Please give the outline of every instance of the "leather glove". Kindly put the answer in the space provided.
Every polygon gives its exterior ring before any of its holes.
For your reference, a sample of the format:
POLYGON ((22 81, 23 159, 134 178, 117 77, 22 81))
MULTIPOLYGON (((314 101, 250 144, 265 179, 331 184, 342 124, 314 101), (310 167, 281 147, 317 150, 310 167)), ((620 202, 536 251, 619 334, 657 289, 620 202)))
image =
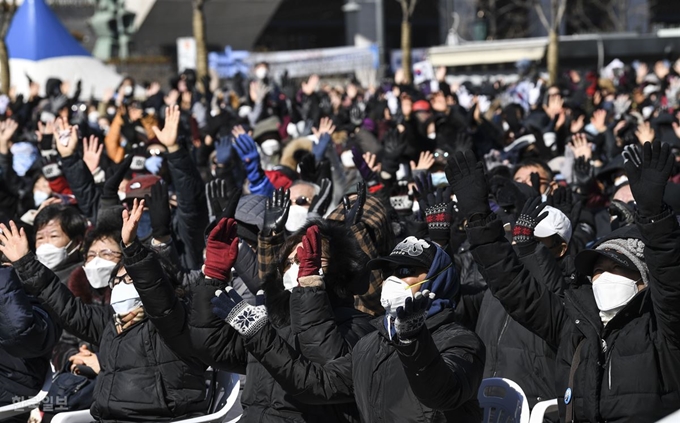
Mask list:
POLYGON ((157 240, 160 240, 171 235, 171 212, 169 202, 169 198, 167 185, 160 180, 151 187, 151 194, 145 196, 145 202, 148 207, 152 230, 152 237, 157 240))
POLYGON ((224 217, 229 218, 234 218, 235 214, 242 191, 238 188, 230 188, 228 182, 223 179, 216 179, 206 183, 206 197, 211 221, 217 219, 224 217))
POLYGON ((264 291, 261 290, 256 293, 256 306, 252 306, 242 299, 238 293, 231 287, 227 287, 224 292, 219 289, 215 293, 216 297, 211 300, 213 307, 213 313, 224 321, 246 338, 250 338, 265 326, 268 320, 266 308, 264 304, 264 291))
POLYGON ((231 270, 237 258, 238 252, 237 223, 233 218, 223 219, 213 228, 208 237, 206 244, 206 257, 203 272, 207 277, 223 281, 229 281, 231 278, 231 270))
POLYGON ((354 203, 352 205, 348 196, 343 196, 343 205, 345 213, 345 227, 350 228, 360 222, 363 215, 363 209, 366 199, 366 183, 362 181, 357 183, 357 197, 354 203))
POLYGON ((333 195, 333 185, 331 179, 325 178, 321 180, 319 195, 318 193, 314 198, 308 210, 308 219, 322 218, 325 214, 332 200, 333 195))
POLYGON ((299 163, 300 171, 300 179, 316 184, 320 184, 321 180, 325 178, 331 179, 331 169, 330 162, 326 159, 318 160, 310 153, 303 156, 299 163))
POLYGON ((549 215, 547 212, 541 214, 544 208, 547 204, 541 202, 541 197, 536 197, 528 201, 523 208, 522 212, 517 220, 513 229, 513 241, 517 244, 521 244, 535 241, 534 235, 534 231, 539 222, 549 215))
POLYGON ((268 199, 266 203, 264 219, 262 231, 263 235, 268 237, 277 234, 283 233, 290 208, 290 194, 289 190, 285 190, 280 188, 274 192, 272 199, 268 199))
POLYGON ((322 276, 321 267, 321 257, 322 253, 321 248, 321 238, 318 226, 315 225, 308 228, 302 239, 302 246, 297 248, 297 257, 299 264, 298 279, 309 276, 322 276))
POLYGON ((633 196, 635 199, 639 215, 646 218, 651 218, 664 211, 664 203, 663 199, 666 186, 675 162, 675 156, 671 154, 669 145, 656 141, 651 143, 645 143, 641 152, 632 145, 626 146, 623 153, 625 169, 633 196))
POLYGON ((458 207, 463 215, 468 219, 474 215, 481 215, 486 216, 491 213, 488 201, 488 189, 482 162, 476 160, 474 153, 468 150, 464 153, 458 152, 449 160, 445 171, 450 185, 457 198, 458 207))
POLYGON ((102 199, 119 201, 117 193, 120 184, 124 178, 131 165, 134 156, 130 154, 120 163, 114 172, 106 181, 102 189, 102 199))
POLYGON ((397 308, 397 317, 394 323, 395 330, 401 343, 409 343, 415 338, 425 325, 425 321, 427 316, 427 312, 436 295, 427 290, 415 294, 413 298, 406 298, 404 306, 397 308))
POLYGON ((574 160, 573 168, 574 182, 580 187, 586 189, 591 184, 593 176, 593 169, 589 161, 584 157, 579 157, 574 160))

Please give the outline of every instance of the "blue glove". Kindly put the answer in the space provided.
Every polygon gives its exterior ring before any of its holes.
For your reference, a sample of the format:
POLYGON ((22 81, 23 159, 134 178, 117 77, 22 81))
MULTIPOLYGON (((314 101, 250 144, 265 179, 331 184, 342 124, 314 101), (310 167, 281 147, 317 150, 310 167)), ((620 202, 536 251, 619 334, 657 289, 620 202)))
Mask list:
POLYGON ((252 181, 251 174, 258 174, 260 167, 260 159, 255 142, 248 134, 242 134, 235 140, 233 145, 237 153, 245 164, 245 167, 248 174, 248 179, 252 181))
POLYGON ((264 305, 264 291, 258 291, 256 297, 256 306, 252 306, 242 299, 238 293, 231 287, 226 287, 226 293, 220 290, 215 291, 216 297, 211 300, 213 307, 213 313, 231 326, 242 335, 248 338, 251 337, 264 327, 268 320, 266 307, 264 305))
POLYGON ((230 140, 231 136, 224 136, 215 141, 216 160, 218 164, 226 165, 229 160, 233 152, 232 145, 230 140))
POLYGON ((319 138, 318 143, 313 143, 312 149, 312 153, 314 154, 316 160, 319 161, 324 158, 326 151, 331 140, 331 136, 327 133, 323 133, 319 138))

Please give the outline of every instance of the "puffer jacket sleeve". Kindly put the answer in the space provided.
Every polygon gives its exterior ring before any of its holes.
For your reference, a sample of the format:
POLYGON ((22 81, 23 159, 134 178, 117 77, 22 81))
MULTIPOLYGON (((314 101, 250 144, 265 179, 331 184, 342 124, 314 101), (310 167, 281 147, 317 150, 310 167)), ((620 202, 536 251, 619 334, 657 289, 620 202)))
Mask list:
POLYGON ((560 297, 551 292, 545 284, 538 281, 519 260, 511 245, 505 237, 502 221, 492 214, 483 220, 469 224, 466 230, 471 247, 471 251, 480 271, 492 292, 513 319, 548 343, 552 348, 557 349, 559 345, 563 328, 567 325, 568 319, 564 305, 560 297))
POLYGON ((645 250, 644 254, 651 276, 648 288, 651 294, 655 317, 659 330, 669 342, 673 343, 676 347, 680 347, 680 299, 680 229, 677 218, 671 209, 669 209, 660 215, 649 219, 637 218, 637 223, 645 243, 645 250))
POLYGON ((123 249, 124 256, 123 260, 126 271, 131 278, 143 304, 145 313, 149 318, 167 345, 176 353, 185 357, 190 357, 194 355, 190 343, 187 311, 183 302, 176 297, 175 290, 166 276, 161 264, 151 251, 143 247, 139 241, 135 241, 133 244, 123 249))
POLYGON ((245 374, 248 357, 243 338, 232 328, 212 312, 211 300, 215 295, 216 290, 225 288, 228 283, 203 277, 190 286, 192 294, 191 311, 189 322, 192 348, 198 350, 202 360, 214 368, 225 371, 245 374))
POLYGON ((352 375, 352 356, 351 352, 335 360, 322 364, 312 362, 300 354, 282 339, 278 335, 271 324, 267 323, 264 328, 259 331, 253 336, 246 340, 246 346, 248 350, 267 370, 286 392, 297 400, 309 404, 323 404, 346 403, 354 402, 352 375))
POLYGON ((427 407, 440 411, 453 410, 460 407, 466 402, 476 398, 478 389, 483 377, 485 358, 485 348, 481 340, 472 332, 456 325, 446 328, 444 345, 437 346, 428 330, 421 330, 418 336, 410 344, 394 343, 412 390, 420 402, 427 407))
POLYGON ((516 247, 519 254, 519 258, 521 262, 529 271, 536 280, 544 283, 550 291, 562 297, 563 290, 567 286, 560 266, 552 254, 544 244, 533 240, 528 246, 516 247))
POLYGON ((208 225, 208 213, 203 182, 200 175, 187 150, 181 147, 178 151, 165 155, 176 191, 178 207, 174 222, 177 235, 181 244, 178 248, 184 268, 189 269, 199 269, 202 263, 202 256, 205 243, 203 232, 208 225))
POLYGON ((257 255, 246 242, 242 242, 240 246, 236 262, 234 264, 234 269, 248 289, 248 290, 254 297, 262 287, 262 281, 259 274, 257 255))
POLYGON ((14 269, 3 266, 0 270, 0 348, 15 357, 26 359, 49 355, 59 339, 61 330, 53 321, 45 310, 39 305, 37 300, 30 298, 24 290, 14 269))
MULTIPOLYGON (((359 339, 368 333, 374 331, 375 327, 370 324, 371 317, 366 314, 357 311, 350 314, 349 312, 354 310, 347 309, 345 315, 336 317, 325 289, 318 287, 298 287, 293 289, 290 298, 290 308, 291 328, 302 355, 313 362, 322 363, 339 358, 350 352, 359 339), (345 321, 338 322, 338 318, 345 321)), ((346 309, 340 309, 343 313, 346 309)))
POLYGON ((96 213, 100 195, 95 184, 92 174, 85 163, 81 158, 79 154, 74 154, 62 159, 62 171, 72 191, 78 202, 78 206, 82 213, 89 218, 91 222, 96 222, 96 213))
POLYGON ((13 265, 27 293, 38 297, 49 312, 58 319, 59 324, 68 332, 94 345, 98 346, 107 324, 113 323, 113 310, 110 306, 86 305, 80 299, 75 297, 53 272, 39 262, 32 252, 13 263, 13 265))

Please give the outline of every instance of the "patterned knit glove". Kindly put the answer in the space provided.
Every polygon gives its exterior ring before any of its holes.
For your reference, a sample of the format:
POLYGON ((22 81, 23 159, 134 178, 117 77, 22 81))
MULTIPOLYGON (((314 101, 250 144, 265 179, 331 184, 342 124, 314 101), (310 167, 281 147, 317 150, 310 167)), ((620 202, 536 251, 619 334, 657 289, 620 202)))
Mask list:
POLYGON ((531 242, 534 238, 534 231, 539 222, 545 218, 548 214, 547 212, 540 214, 546 205, 546 203, 541 203, 541 197, 537 197, 527 202, 515 224, 513 231, 513 243, 520 244, 531 242))
POLYGON ((450 236, 450 230, 452 218, 452 211, 453 205, 452 201, 447 203, 439 203, 425 209, 426 221, 428 225, 428 231, 431 239, 440 244, 446 244, 450 236))
POLYGON ((427 290, 415 294, 413 298, 406 298, 404 306, 397 309, 397 318, 395 321, 394 326, 399 338, 400 342, 405 343, 410 343, 418 334, 425 325, 425 321, 427 316, 427 312, 436 295, 427 290))
POLYGON ((264 327, 268 320, 266 307, 264 305, 264 291, 258 291, 256 297, 256 306, 252 306, 242 299, 238 293, 231 287, 226 287, 226 293, 220 290, 215 291, 216 297, 211 300, 213 307, 213 313, 226 322, 242 335, 247 338, 251 337, 264 327))

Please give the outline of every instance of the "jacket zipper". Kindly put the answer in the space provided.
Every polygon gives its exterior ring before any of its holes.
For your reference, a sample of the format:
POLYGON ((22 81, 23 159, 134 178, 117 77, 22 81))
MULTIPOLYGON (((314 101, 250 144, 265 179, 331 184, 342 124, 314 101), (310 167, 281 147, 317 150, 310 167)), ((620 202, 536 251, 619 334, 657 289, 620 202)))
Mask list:
MULTIPOLYGON (((504 323, 497 340, 496 353, 496 360, 493 362, 496 363, 498 358, 498 349, 500 345, 500 342, 508 324, 510 316, 506 313, 506 316, 504 320, 504 323)), ((494 366, 494 370, 492 376, 495 377, 497 373, 497 367, 495 363, 494 366)))

